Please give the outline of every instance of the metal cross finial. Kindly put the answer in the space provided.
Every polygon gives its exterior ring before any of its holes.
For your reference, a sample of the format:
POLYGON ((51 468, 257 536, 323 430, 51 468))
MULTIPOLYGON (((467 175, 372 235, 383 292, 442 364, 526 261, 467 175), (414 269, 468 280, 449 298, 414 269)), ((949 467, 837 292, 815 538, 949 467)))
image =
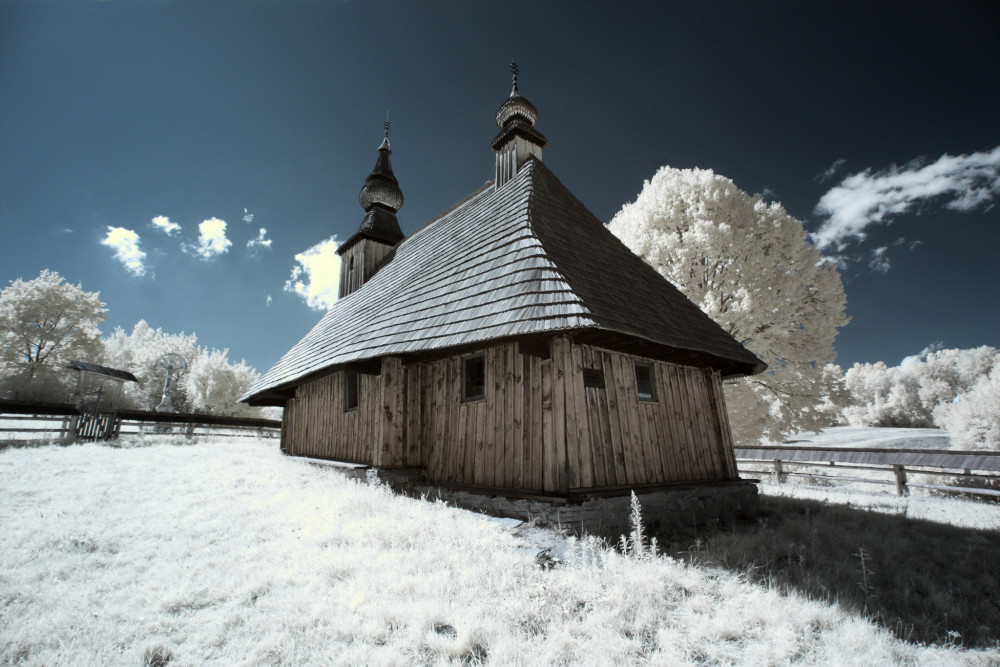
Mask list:
POLYGON ((510 67, 513 77, 513 84, 515 88, 517 84, 517 79, 519 70, 518 66, 516 62, 512 60, 510 63, 510 67))
POLYGON ((388 138, 390 129, 389 113, 388 109, 387 112, 386 119, 384 123, 385 133, 385 138, 388 138))

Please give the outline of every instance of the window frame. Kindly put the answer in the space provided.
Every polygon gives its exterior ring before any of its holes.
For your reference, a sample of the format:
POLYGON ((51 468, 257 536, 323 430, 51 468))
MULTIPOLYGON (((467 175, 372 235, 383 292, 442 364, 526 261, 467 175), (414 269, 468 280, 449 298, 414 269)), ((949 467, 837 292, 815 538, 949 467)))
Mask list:
POLYGON ((654 368, 653 364, 648 362, 639 362, 637 361, 633 363, 636 380, 636 394, 639 401, 653 403, 658 401, 658 394, 656 384, 654 368), (639 370, 641 368, 646 370, 650 391, 648 396, 643 394, 640 389, 639 370))
POLYGON ((486 374, 485 354, 482 350, 471 354, 461 356, 461 402, 465 403, 483 400, 486 400, 486 385, 487 381, 486 374), (468 364, 471 362, 478 362, 482 364, 482 389, 481 393, 469 394, 469 377, 468 364))
POLYGON ((355 412, 359 410, 360 400, 360 375, 357 371, 345 370, 343 387, 344 391, 344 412, 355 412), (351 405, 351 400, 352 393, 355 404, 351 405), (352 383, 351 379, 353 376, 353 392, 351 390, 352 383))

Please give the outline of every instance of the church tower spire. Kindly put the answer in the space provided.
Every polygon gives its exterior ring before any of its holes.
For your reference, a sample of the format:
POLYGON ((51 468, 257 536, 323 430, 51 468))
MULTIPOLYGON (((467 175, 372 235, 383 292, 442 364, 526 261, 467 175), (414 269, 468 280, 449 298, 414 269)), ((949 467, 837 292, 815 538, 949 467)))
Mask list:
POLYGON ((542 149, 547 143, 547 139, 533 127, 539 115, 535 106, 520 94, 517 84, 519 70, 515 61, 510 63, 513 80, 511 94, 501 105, 496 114, 496 123, 501 132, 492 140, 491 147, 496 154, 496 168, 495 187, 500 187, 514 176, 526 162, 530 158, 542 159, 542 149))
POLYGON ((339 297, 344 297, 360 288, 383 264, 392 247, 405 238, 395 214, 403 204, 403 196, 392 170, 390 159, 391 153, 389 138, 390 123, 387 118, 384 125, 385 131, 383 140, 378 149, 378 155, 375 166, 367 178, 359 194, 359 202, 366 213, 358 231, 336 250, 341 257, 341 277, 339 287, 339 297))

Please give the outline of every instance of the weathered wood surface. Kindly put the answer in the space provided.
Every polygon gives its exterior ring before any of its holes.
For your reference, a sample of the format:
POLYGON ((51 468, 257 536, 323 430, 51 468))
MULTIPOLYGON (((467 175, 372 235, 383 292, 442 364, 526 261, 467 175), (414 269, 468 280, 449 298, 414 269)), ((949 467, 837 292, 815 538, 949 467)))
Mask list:
POLYGON ((342 371, 301 386, 286 409, 283 440, 289 453, 391 467, 404 466, 423 467, 429 481, 550 493, 563 493, 732 479, 737 475, 724 407, 720 377, 704 371, 574 343, 567 334, 552 337, 549 358, 523 353, 515 341, 484 348, 485 398, 462 402, 462 355, 407 365, 398 357, 384 357, 381 376, 359 374, 359 409, 345 413, 342 371), (635 363, 651 364, 656 401, 639 400, 636 384, 635 363), (604 387, 585 387, 584 368, 602 371, 604 387))
POLYGON ((286 452, 291 454, 359 463, 372 464, 377 451, 382 448, 383 400, 381 389, 381 375, 358 374, 358 409, 345 412, 344 371, 339 371, 296 388, 296 398, 288 402, 284 411, 282 445, 286 452))

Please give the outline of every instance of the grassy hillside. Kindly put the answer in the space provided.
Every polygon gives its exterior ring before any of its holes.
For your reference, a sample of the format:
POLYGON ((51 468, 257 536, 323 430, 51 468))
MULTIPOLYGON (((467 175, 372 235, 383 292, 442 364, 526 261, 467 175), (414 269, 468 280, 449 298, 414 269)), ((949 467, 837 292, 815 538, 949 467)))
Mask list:
POLYGON ((0 662, 40 665, 195 665, 209 663, 230 665, 647 664, 987 664, 1000 660, 1000 651, 903 642, 847 605, 809 599, 794 586, 769 585, 740 567, 652 555, 647 548, 621 554, 588 540, 568 543, 563 561, 550 567, 536 558, 537 548, 509 526, 445 506, 396 496, 385 489, 347 481, 336 471, 280 456, 273 441, 219 439, 184 445, 161 443, 121 448, 93 445, 0 451, 0 526, 0 662))

